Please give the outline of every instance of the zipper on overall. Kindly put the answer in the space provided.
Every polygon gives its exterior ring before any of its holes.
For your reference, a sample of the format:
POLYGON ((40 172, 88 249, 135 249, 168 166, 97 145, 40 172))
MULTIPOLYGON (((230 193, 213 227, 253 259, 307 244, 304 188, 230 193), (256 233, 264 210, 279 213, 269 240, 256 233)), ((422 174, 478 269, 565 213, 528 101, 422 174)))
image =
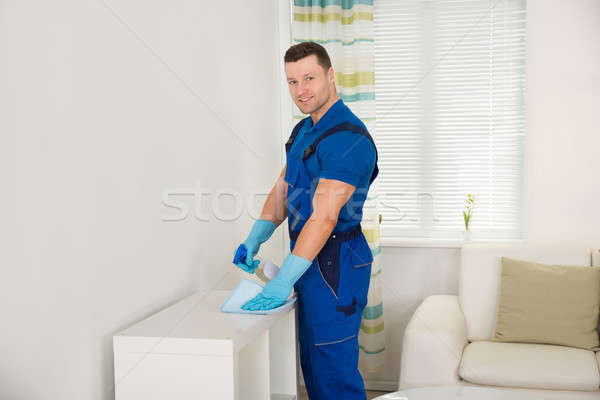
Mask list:
POLYGON ((321 270, 319 261, 317 255, 316 261, 317 259, 317 263, 318 269, 319 271, 323 281, 324 281, 331 291, 337 300, 338 298, 338 297, 334 290, 332 288, 326 280, 323 275, 321 270))

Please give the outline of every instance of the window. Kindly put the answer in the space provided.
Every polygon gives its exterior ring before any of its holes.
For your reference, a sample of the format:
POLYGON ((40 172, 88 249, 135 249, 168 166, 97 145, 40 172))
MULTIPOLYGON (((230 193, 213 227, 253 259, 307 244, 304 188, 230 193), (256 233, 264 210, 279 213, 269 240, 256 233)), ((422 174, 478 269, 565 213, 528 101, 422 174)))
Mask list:
POLYGON ((477 239, 522 239, 523 160, 525 129, 525 56, 526 14, 525 1, 505 0, 483 1, 440 0, 432 1, 406 0, 375 0, 375 78, 377 109, 376 114, 380 172, 378 187, 382 216, 382 236, 386 238, 419 238, 456 239, 465 228, 462 214, 467 193, 475 197, 475 205, 470 228, 477 239))

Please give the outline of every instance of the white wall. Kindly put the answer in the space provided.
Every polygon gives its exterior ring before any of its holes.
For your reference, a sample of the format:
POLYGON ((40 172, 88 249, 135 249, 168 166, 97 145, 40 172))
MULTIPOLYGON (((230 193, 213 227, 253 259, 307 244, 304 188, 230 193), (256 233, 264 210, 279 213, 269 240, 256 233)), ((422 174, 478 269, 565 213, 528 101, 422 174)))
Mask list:
MULTIPOLYGON (((236 221, 197 221, 192 214, 179 222, 164 222, 160 217, 177 212, 162 205, 163 192, 177 188, 193 188, 196 184, 212 190, 231 188, 245 194, 258 188, 268 191, 281 169, 279 42, 277 27, 278 1, 196 2, 192 1, 146 2, 123 0, 74 1, 64 0, 50 2, 6 0, 0 3, 0 226, 0 316, 0 399, 113 399, 112 334, 195 291, 209 289, 234 268, 231 262, 234 250, 248 232, 251 220, 246 210, 236 221)), ((219 202, 225 213, 234 209, 232 200, 219 202)), ((277 232, 274 247, 279 255, 283 235, 277 232)), ((182 196, 179 201, 193 207, 192 196, 182 196)))
MULTIPOLYGON (((525 175, 524 217, 525 239, 549 242, 572 242, 596 248, 600 247, 600 182, 598 178, 600 167, 600 3, 596 0, 553 1, 543 0, 528 0, 527 125, 527 141, 525 175)), ((422 300, 430 294, 458 293, 458 272, 459 248, 412 248, 384 247, 382 253, 386 342, 387 353, 385 368, 379 373, 364 373, 370 387, 391 389, 398 384, 402 335, 410 317, 422 300)))
POLYGON ((558 0, 528 0, 528 7, 528 102, 528 141, 526 174, 525 219, 526 234, 529 238, 556 242, 569 241, 596 247, 600 246, 600 182, 598 178, 600 167, 600 3, 596 0, 578 0, 566 2, 558 0))

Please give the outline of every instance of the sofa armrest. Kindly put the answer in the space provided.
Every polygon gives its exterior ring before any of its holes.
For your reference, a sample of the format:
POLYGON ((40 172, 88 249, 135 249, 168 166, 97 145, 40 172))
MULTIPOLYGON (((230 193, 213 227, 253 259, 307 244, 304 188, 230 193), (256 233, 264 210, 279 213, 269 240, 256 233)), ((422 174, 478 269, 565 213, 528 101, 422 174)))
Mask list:
POLYGON ((423 386, 457 384, 460 380, 458 371, 464 347, 468 344, 466 320, 458 302, 458 296, 450 295, 434 295, 426 298, 416 310, 406 328, 403 339, 399 389, 423 386))

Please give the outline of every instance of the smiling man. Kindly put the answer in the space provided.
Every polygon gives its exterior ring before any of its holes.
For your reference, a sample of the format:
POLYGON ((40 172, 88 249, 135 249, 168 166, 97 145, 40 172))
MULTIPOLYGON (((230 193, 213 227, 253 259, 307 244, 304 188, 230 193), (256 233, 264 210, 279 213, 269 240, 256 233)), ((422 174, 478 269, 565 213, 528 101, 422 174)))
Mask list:
POLYGON ((308 394, 311 400, 366 400, 363 381, 358 369, 358 340, 362 311, 366 304, 371 271, 372 253, 361 230, 362 209, 369 187, 378 174, 376 147, 365 126, 338 97, 334 81, 335 74, 326 50, 317 43, 305 42, 289 47, 284 58, 286 75, 292 99, 302 112, 310 115, 296 125, 286 145, 287 163, 266 200, 260 219, 256 221, 246 241, 247 258, 236 265, 252 274, 259 262, 253 259, 260 246, 287 217, 291 252, 285 259, 277 276, 264 286, 263 291, 242 307, 248 310, 265 310, 275 308, 285 302, 294 287, 298 295, 298 316, 301 365, 308 394))

